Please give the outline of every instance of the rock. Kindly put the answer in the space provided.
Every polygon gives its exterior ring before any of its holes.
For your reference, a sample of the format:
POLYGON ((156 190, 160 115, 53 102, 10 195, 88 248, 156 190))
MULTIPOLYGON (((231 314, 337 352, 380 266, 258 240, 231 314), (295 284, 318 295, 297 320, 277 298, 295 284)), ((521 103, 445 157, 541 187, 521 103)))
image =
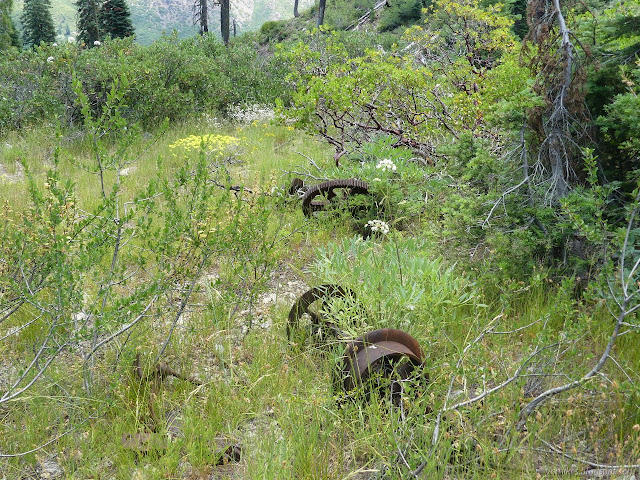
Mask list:
POLYGON ((40 478, 44 480, 51 480, 61 478, 64 474, 63 470, 53 459, 48 457, 42 458, 37 457, 39 468, 40 466, 40 478))

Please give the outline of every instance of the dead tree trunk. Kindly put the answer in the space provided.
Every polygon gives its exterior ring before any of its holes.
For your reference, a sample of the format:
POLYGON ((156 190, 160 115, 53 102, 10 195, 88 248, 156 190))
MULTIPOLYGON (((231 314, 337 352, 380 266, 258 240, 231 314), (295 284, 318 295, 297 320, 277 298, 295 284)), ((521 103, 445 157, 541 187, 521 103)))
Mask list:
POLYGON ((299 1, 300 0, 295 0, 294 5, 294 16, 295 18, 299 17, 298 7, 299 1))
POLYGON ((317 22, 317 28, 319 28, 324 22, 325 9, 326 5, 326 0, 320 0, 319 3, 318 15, 317 22))
POLYGON ((584 84, 586 77, 577 60, 576 50, 571 40, 572 35, 561 9, 559 0, 531 0, 528 9, 528 20, 530 28, 528 40, 536 44, 537 50, 532 60, 532 67, 537 77, 536 90, 545 101, 545 107, 538 109, 530 118, 530 125, 537 133, 541 141, 539 147, 538 162, 533 168, 548 186, 545 200, 549 203, 555 203, 567 194, 579 178, 578 160, 580 153, 579 145, 586 133, 587 117, 584 107, 584 84))
POLYGON ((220 0, 221 10, 221 31, 222 39, 225 45, 229 43, 230 25, 230 0, 220 0))
POLYGON ((208 11, 207 0, 196 0, 194 7, 194 11, 195 22, 199 22, 198 23, 200 27, 199 34, 202 35, 208 32, 208 11))

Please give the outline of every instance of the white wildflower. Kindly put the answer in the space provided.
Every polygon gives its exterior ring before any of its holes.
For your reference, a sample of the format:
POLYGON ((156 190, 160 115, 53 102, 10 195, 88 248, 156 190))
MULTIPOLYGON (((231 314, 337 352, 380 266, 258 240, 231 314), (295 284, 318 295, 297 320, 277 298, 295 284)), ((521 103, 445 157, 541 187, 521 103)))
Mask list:
POLYGON ((377 220, 369 220, 365 226, 369 228, 373 233, 377 233, 377 232, 381 233, 385 235, 389 233, 390 228, 388 224, 386 222, 379 220, 375 219, 377 220))
POLYGON ((53 56, 49 56, 47 59, 48 64, 49 63, 52 63, 54 61, 54 57, 53 56))
POLYGON ((407 304, 409 305, 406 305, 406 309, 410 311, 414 311, 415 310, 415 306, 411 304, 407 304))
POLYGON ((371 181, 376 182, 380 182, 381 180, 382 179, 375 177, 377 178, 375 178, 371 181))
POLYGON ((383 159, 377 164, 376 168, 382 170, 383 172, 388 170, 392 172, 396 172, 396 166, 391 159, 383 159))
POLYGON ((52 45, 53 47, 57 47, 59 45, 57 43, 53 43, 52 45))
POLYGON ((275 113, 273 107, 266 105, 255 104, 251 105, 243 105, 245 106, 238 105, 232 106, 229 110, 229 114, 234 121, 242 125, 249 125, 253 123, 265 123, 275 118, 275 113))
POLYGON ((76 37, 70 36, 68 38, 68 43, 75 43, 76 39, 74 38, 76 37))
POLYGON ((100 46, 101 44, 101 42, 97 40, 95 41, 94 41, 93 45, 96 46, 100 46))

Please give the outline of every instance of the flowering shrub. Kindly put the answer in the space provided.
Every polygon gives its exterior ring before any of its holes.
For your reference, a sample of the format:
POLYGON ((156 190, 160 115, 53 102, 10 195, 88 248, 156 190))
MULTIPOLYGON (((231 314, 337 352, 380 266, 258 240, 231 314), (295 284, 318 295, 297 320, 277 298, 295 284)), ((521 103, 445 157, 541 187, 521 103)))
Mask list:
POLYGON ((390 229, 389 224, 384 221, 375 219, 377 220, 371 220, 366 223, 365 227, 367 227, 374 233, 381 233, 384 235, 388 234, 390 229))
POLYGON ((169 148, 173 150, 180 149, 186 152, 190 152, 194 150, 198 150, 203 147, 208 154, 214 154, 219 155, 231 148, 241 146, 242 140, 238 138, 230 136, 211 134, 199 136, 197 135, 191 135, 181 139, 169 145, 169 148))
POLYGON ((386 171, 395 172, 397 167, 396 166, 391 159, 383 159, 377 164, 376 168, 381 170, 384 172, 386 171))
POLYGON ((268 105, 254 104, 252 105, 235 105, 229 108, 229 116, 236 122, 243 125, 248 125, 254 122, 267 122, 271 120, 275 117, 274 109, 268 105))

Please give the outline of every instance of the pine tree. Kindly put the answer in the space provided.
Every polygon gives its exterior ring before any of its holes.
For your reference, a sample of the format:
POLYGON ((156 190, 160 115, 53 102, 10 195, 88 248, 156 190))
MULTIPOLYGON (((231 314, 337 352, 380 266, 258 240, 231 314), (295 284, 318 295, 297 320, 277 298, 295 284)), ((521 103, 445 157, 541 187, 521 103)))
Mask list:
POLYGON ((25 0, 23 13, 21 19, 23 26, 23 40, 26 45, 32 46, 36 46, 43 42, 48 43, 54 43, 56 34, 51 13, 51 6, 49 0, 25 0))
POLYGON ((92 47, 102 41, 107 37, 116 38, 122 38, 134 35, 134 31, 130 17, 130 11, 125 0, 78 0, 76 3, 78 19, 77 24, 79 35, 78 39, 88 47, 92 47))
POLYGON ((11 46, 20 47, 19 42, 18 35, 10 15, 13 8, 13 4, 12 0, 0 0, 0 51, 5 50, 11 46))
POLYGON ((75 4, 77 8, 77 20, 78 40, 88 46, 93 46, 95 41, 100 41, 104 39, 104 34, 101 30, 101 26, 98 0, 78 0, 75 4))
POLYGON ((101 29, 104 36, 109 36, 112 38, 123 38, 135 35, 130 16, 130 11, 125 0, 106 0, 99 9, 99 14, 101 25, 101 29))

